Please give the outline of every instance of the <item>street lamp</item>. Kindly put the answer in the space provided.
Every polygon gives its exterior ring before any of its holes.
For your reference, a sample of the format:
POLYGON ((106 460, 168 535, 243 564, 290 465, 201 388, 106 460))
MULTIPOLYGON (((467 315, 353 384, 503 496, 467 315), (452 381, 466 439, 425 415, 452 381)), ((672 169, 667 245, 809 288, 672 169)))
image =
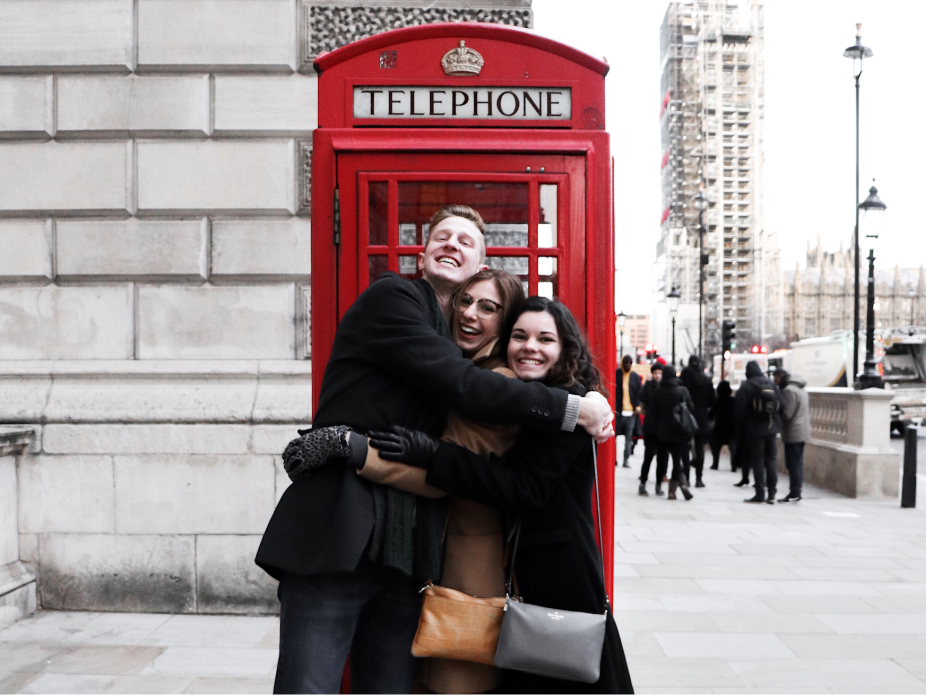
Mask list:
POLYGON ((873 184, 869 192, 869 196, 858 206, 863 216, 862 223, 865 228, 865 236, 870 249, 868 258, 869 262, 866 331, 866 354, 863 373, 860 379, 860 388, 883 388, 883 381, 877 371, 874 354, 875 305, 874 252, 874 245, 878 238, 886 209, 886 205, 879 199, 877 189, 873 184))
POLYGON ((709 201, 702 191, 699 191, 694 200, 694 204, 699 213, 699 319, 698 342, 698 354, 703 356, 703 325, 704 283, 704 269, 708 261, 708 257, 704 249, 704 235, 705 231, 703 218, 704 212, 709 206, 709 201))
POLYGON ((915 324, 915 307, 916 289, 912 287, 908 291, 908 295, 910 298, 910 306, 911 310, 910 315, 910 325, 912 328, 915 324))
POLYGON ((844 51, 843 56, 853 60, 853 72, 855 83, 856 107, 856 154, 855 201, 856 205, 855 216, 854 247, 855 271, 854 317, 853 332, 853 384, 858 387, 856 382, 859 348, 860 316, 860 251, 859 228, 859 81, 862 71, 864 57, 873 57, 873 51, 861 44, 861 23, 857 23, 856 43, 844 51))
POLYGON ((619 354, 619 362, 623 357, 623 338, 624 332, 623 330, 627 316, 622 310, 617 316, 618 324, 620 331, 619 354))
POLYGON ((676 336, 675 330, 676 316, 680 297, 680 293, 677 286, 673 286, 667 297, 668 308, 671 316, 672 334, 672 347, 671 351, 672 355, 672 365, 676 364, 675 340, 676 336))

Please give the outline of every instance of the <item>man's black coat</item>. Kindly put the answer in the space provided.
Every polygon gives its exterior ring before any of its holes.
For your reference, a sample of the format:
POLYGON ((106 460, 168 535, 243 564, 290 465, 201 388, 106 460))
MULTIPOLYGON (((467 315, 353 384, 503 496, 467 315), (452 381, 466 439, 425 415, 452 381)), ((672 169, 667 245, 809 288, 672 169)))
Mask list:
POLYGON ((781 433, 781 397, 779 388, 772 380, 760 373, 753 374, 738 387, 734 402, 734 417, 737 436, 751 438, 764 437, 781 433), (774 390, 780 406, 769 422, 769 417, 755 417, 753 410, 753 400, 763 388, 774 390))
POLYGON ((700 435, 705 436, 709 434, 709 414, 716 401, 716 395, 710 378, 704 374, 699 365, 697 367, 689 366, 682 370, 680 379, 682 383, 688 390, 694 406, 693 414, 698 422, 700 435))
MULTIPOLYGON (((341 319, 322 384, 319 406, 312 426, 347 425, 360 432, 396 425, 422 430, 436 437, 442 433, 449 409, 470 417, 489 421, 517 423, 557 432, 564 420, 567 398, 565 390, 550 389, 538 383, 525 383, 476 367, 446 336, 450 334, 432 288, 423 279, 411 283, 389 272, 362 293, 341 319)), ((354 570, 369 540, 374 526, 374 508, 371 484, 344 466, 331 464, 292 484, 283 494, 269 522, 257 554, 256 563, 276 578, 286 571, 303 575, 354 570)))
MULTIPOLYGON (((629 398, 634 409, 641 404, 642 379, 638 373, 631 371, 629 374, 629 398)), ((618 413, 623 409, 623 371, 621 367, 616 371, 615 402, 618 413)))

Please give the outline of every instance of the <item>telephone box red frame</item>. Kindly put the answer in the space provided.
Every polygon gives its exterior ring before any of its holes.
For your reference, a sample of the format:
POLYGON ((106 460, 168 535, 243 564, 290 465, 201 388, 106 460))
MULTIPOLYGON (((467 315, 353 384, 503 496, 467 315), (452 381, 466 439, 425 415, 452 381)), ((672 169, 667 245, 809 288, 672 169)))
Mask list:
MULTIPOLYGON (((559 206, 561 238, 558 292, 582 325, 612 395, 615 375, 614 248, 611 160, 608 135, 604 130, 604 81, 608 64, 572 48, 521 29, 482 23, 444 23, 400 29, 364 39, 318 57, 318 129, 314 132, 311 174, 312 232, 311 350, 313 366, 313 406, 317 407, 322 375, 330 353, 339 318, 364 287, 363 254, 382 253, 392 270, 396 268, 398 250, 391 247, 363 246, 360 220, 364 213, 357 195, 369 181, 381 176, 390 181, 424 179, 440 170, 440 181, 462 170, 530 185, 533 192, 544 181, 563 181, 572 175, 565 212, 559 206), (571 89, 571 114, 559 120, 354 118, 353 89, 356 85, 467 88, 485 86, 563 88, 571 89), (480 74, 473 76, 446 75, 440 59, 462 41, 485 59, 480 74)), ((613 589, 615 443, 613 439, 599 448, 603 533, 602 546, 608 591, 613 589)), ((536 247, 536 215, 533 206, 529 236, 536 247)), ((510 255, 527 252, 502 248, 494 255, 510 255)), ((390 223, 389 239, 396 244, 395 223, 390 223)), ((530 281, 535 288, 537 275, 532 264, 530 281)), ((409 246, 405 253, 417 252, 421 247, 409 246)))

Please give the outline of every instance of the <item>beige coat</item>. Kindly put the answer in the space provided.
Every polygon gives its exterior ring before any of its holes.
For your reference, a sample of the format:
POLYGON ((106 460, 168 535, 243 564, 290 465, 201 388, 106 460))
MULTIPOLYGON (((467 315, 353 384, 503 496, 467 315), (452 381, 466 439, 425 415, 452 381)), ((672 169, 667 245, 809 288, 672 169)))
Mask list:
MULTIPOLYGON (((490 507, 459 498, 453 498, 450 504, 445 539, 445 563, 440 585, 478 597, 504 596, 504 534, 498 513, 490 507)), ((444 659, 426 659, 419 679, 432 691, 439 693, 474 693, 485 692, 498 686, 498 672, 494 666, 444 659)), ((504 454, 514 444, 518 433, 516 427, 484 424, 466 420, 455 413, 450 413, 442 440, 457 444, 483 456, 504 454)), ((371 447, 360 475, 374 482, 386 484, 424 496, 437 497, 447 494, 425 483, 426 470, 385 461, 371 447)), ((484 349, 473 359, 476 364, 513 378, 515 374, 505 366, 501 358, 493 354, 494 344, 484 349)))

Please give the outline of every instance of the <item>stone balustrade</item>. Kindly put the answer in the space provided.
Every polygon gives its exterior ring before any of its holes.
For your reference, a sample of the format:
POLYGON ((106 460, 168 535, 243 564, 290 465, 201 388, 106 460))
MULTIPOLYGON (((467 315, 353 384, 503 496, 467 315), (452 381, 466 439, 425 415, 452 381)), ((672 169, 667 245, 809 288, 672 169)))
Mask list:
MULTIPOLYGON (((900 455, 890 447, 890 414, 891 392, 878 389, 870 389, 859 391, 847 388, 808 388, 811 422, 811 440, 805 444, 805 481, 852 497, 872 498, 897 497, 899 490, 900 455)), ((784 471, 783 455, 779 452, 779 468, 784 471)))

